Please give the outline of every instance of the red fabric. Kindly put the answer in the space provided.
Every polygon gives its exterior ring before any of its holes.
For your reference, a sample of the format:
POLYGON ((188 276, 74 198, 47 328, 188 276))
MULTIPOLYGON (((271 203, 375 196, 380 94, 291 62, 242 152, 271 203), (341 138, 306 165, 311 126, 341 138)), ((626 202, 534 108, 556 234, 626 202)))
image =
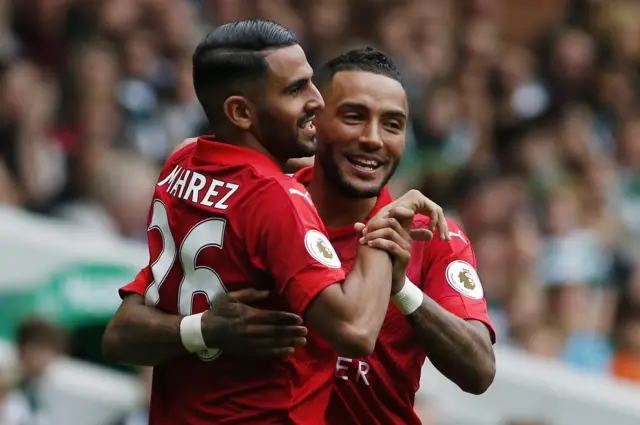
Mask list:
MULTIPOLYGON (((336 376, 333 392, 326 415, 327 423, 332 425, 353 424, 420 424, 420 420, 413 411, 414 396, 419 386, 420 373, 427 354, 416 341, 412 328, 395 306, 390 305, 373 355, 363 359, 351 359, 339 357, 335 363, 336 356, 326 342, 318 338, 310 338, 305 355, 311 370, 315 370, 310 379, 315 379, 314 384, 306 387, 308 391, 315 393, 316 404, 306 423, 319 423, 318 413, 323 407, 327 372, 336 376), (333 360, 327 370, 327 357, 333 360)), ((486 324, 495 342, 495 333, 488 317, 485 299, 476 300, 463 295, 452 287, 446 280, 446 268, 452 261, 461 260, 475 268, 475 257, 468 239, 455 222, 448 220, 450 231, 457 234, 449 243, 437 239, 431 242, 413 242, 412 259, 407 271, 408 277, 428 295, 449 311, 464 319, 478 320, 486 324)), ((349 270, 355 260, 358 236, 351 225, 338 229, 328 229, 331 240, 342 261, 343 269, 349 270)), ((148 269, 140 272, 135 281, 121 289, 121 295, 131 292, 143 294, 152 277, 148 269)), ((373 216, 378 210, 392 201, 391 196, 385 188, 369 218, 373 216)), ((313 169, 307 168, 294 175, 305 186, 311 179, 313 169)), ((255 387, 251 391, 260 391, 260 396, 253 395, 258 400, 271 400, 273 389, 255 387)), ((413 226, 426 227, 430 221, 429 217, 417 216, 413 226)), ((300 307, 304 307, 309 297, 303 289, 300 307)), ((302 196, 291 196, 292 200, 305 201, 302 196)), ((250 367, 254 362, 247 361, 245 366, 250 367)), ((274 376, 274 383, 282 382, 274 376)))
POLYGON ((132 282, 131 282, 119 289, 120 298, 124 299, 127 295, 132 294, 136 294, 144 296, 146 289, 153 280, 151 273, 150 267, 148 265, 140 271, 132 282))
MULTIPOLYGON (((326 233, 315 209, 306 197, 290 194, 289 188, 306 194, 304 187, 286 175, 266 156, 255 151, 217 142, 212 138, 200 138, 197 142, 186 146, 170 157, 160 175, 150 214, 149 244, 151 265, 140 272, 135 281, 121 289, 121 297, 131 292, 145 295, 147 303, 171 314, 193 314, 207 310, 216 293, 224 290, 231 291, 249 287, 271 290, 273 295, 258 307, 267 309, 287 310, 302 314, 311 300, 328 285, 344 280, 343 269, 329 267, 315 260, 305 247, 305 235, 309 230, 326 233), (166 210, 168 229, 163 229, 162 210, 166 210), (224 237, 216 241, 216 234, 224 237)), ((154 368, 150 415, 150 425, 197 424, 320 424, 331 393, 332 371, 335 356, 331 348, 315 334, 310 334, 307 347, 284 359, 246 359, 222 354, 206 362, 193 355, 181 357, 154 368)))
MULTIPOLYGON (((359 424, 366 425, 381 424, 416 425, 421 423, 413 409, 415 393, 418 389, 422 367, 427 355, 417 340, 412 327, 394 305, 390 304, 373 354, 367 358, 353 359, 338 357, 334 371, 336 378, 334 389, 327 413, 327 422, 332 425, 348 425, 359 424)), ((452 313, 464 319, 478 320, 486 324, 495 342, 495 333, 488 316, 486 301, 482 299, 477 300, 461 294, 448 283, 446 277, 446 268, 452 261, 461 260, 476 268, 475 256, 469 240, 456 223, 447 219, 450 231, 457 234, 449 243, 436 239, 430 242, 413 242, 411 261, 406 272, 409 279, 443 307, 452 313)), ((343 267, 348 272, 355 260, 359 236, 350 225, 339 229, 328 229, 332 244, 341 258, 343 267)), ((369 218, 393 200, 385 187, 369 218)), ((307 168, 298 172, 294 177, 304 184, 308 184, 312 175, 312 168, 307 168)), ((427 217, 418 215, 413 222, 415 227, 426 228, 431 220, 427 217)))
MULTIPOLYGON (((336 379, 334 390, 327 413, 327 420, 331 425, 350 424, 421 424, 413 409, 415 392, 419 389, 420 376, 426 353, 418 342, 410 324, 394 305, 390 304, 373 354, 367 358, 357 359, 338 358, 335 371, 336 379)), ((448 264, 456 260, 463 260, 476 267, 472 247, 456 237, 448 243, 437 239, 431 242, 413 242, 411 261, 407 270, 408 278, 444 308, 461 318, 479 320, 487 325, 494 340, 495 334, 488 316, 486 301, 473 299, 463 295, 447 283, 445 271, 448 264)), ((345 270, 349 270, 355 258, 358 235, 354 234, 330 240, 342 259, 345 270)), ((414 226, 425 227, 430 222, 428 217, 419 216, 414 222, 414 226)), ((448 220, 450 230, 458 233, 459 227, 453 221, 448 220)))

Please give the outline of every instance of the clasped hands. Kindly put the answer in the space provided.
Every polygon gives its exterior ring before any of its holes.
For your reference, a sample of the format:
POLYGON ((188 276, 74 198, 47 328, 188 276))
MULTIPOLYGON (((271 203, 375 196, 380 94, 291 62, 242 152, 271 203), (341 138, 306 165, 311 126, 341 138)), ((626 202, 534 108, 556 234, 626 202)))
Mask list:
POLYGON ((411 257, 412 240, 423 241, 431 241, 434 237, 437 228, 439 239, 447 241, 451 239, 443 210, 440 206, 426 197, 420 191, 412 190, 390 204, 384 207, 366 224, 357 222, 354 226, 356 230, 362 234, 359 240, 360 244, 384 250, 392 256, 393 272, 391 293, 394 294, 401 290, 405 280, 405 273, 411 257), (422 214, 431 218, 427 228, 412 227, 415 214, 422 214))

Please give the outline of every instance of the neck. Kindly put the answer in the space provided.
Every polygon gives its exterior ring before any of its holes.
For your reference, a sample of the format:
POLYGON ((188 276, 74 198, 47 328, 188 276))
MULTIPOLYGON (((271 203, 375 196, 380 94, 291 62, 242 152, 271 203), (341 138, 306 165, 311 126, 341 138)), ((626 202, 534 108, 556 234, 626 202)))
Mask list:
POLYGON ((231 131, 226 133, 221 131, 219 133, 221 140, 234 145, 247 148, 261 153, 267 156, 282 169, 284 168, 285 162, 278 159, 268 151, 265 147, 251 132, 245 131, 231 131))
POLYGON ((267 156, 282 169, 284 170, 285 165, 286 161, 283 161, 275 157, 271 152, 267 150, 265 146, 261 144, 258 140, 252 137, 248 137, 246 142, 243 146, 262 153, 267 156))
POLYGON ((342 195, 332 187, 325 177, 322 168, 316 163, 311 181, 307 188, 312 198, 318 212, 323 222, 327 227, 334 228, 338 228, 354 224, 366 219, 373 209, 377 201, 377 198, 367 198, 359 199, 342 195))

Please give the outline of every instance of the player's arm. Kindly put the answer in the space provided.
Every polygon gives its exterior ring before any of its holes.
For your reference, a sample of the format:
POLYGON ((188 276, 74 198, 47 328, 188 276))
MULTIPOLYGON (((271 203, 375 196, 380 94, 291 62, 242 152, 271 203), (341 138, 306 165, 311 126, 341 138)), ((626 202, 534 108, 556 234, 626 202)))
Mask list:
POLYGON ((104 358, 111 362, 142 366, 154 366, 165 362, 171 359, 188 353, 181 342, 180 337, 180 324, 182 317, 175 315, 170 315, 154 308, 145 306, 143 297, 136 294, 131 294, 126 296, 121 305, 109 323, 103 337, 102 346, 104 358))
POLYGON ((426 294, 410 282, 405 282, 404 287, 399 288, 407 298, 414 298, 417 302, 411 313, 406 316, 433 365, 445 376, 458 385, 462 390, 474 394, 484 393, 493 381, 496 369, 493 348, 495 335, 488 316, 481 283, 475 270, 475 258, 470 242, 452 221, 450 226, 459 230, 450 242, 434 241, 424 260, 428 269, 424 278, 425 282, 426 294))
MULTIPOLYGON (((298 316, 285 312, 264 311, 245 305, 268 297, 268 292, 249 289, 230 293, 218 300, 214 309, 206 312, 201 318, 202 336, 208 347, 220 348, 231 354, 280 356, 292 354, 295 347, 305 344, 306 328, 300 326, 301 320, 298 316)), ((134 281, 122 288, 120 292, 123 302, 108 325, 103 338, 103 353, 106 359, 113 362, 142 366, 152 366, 160 364, 178 356, 189 354, 185 346, 180 328, 183 317, 166 313, 154 307, 145 305, 144 292, 153 279, 148 267, 140 272, 134 281)))
POLYGON ((445 376, 460 387, 463 391, 478 395, 484 393, 492 383, 496 373, 495 358, 489 331, 484 323, 473 319, 465 320, 448 311, 426 295, 421 305, 415 312, 407 317, 422 343, 432 364, 445 376))
POLYGON ((355 264, 343 282, 336 282, 328 286, 317 295, 310 303, 304 314, 305 321, 316 330, 335 348, 339 355, 356 358, 369 355, 374 351, 376 341, 388 308, 391 283, 391 262, 388 254, 381 250, 365 246, 359 246, 355 264))
POLYGON ((255 195, 243 210, 245 234, 244 238, 253 263, 260 269, 267 271, 273 276, 276 292, 283 297, 292 311, 304 318, 305 323, 317 331, 342 355, 352 357, 362 357, 372 352, 388 306, 391 286, 391 261, 387 252, 366 246, 359 246, 355 263, 346 279, 337 254, 325 234, 325 229, 303 186, 294 185, 289 191, 278 182, 271 182, 255 195))
MULTIPOLYGON (((388 305, 387 297, 380 294, 373 294, 370 311, 356 312, 353 317, 343 317, 336 322, 326 318, 326 309, 331 308, 335 309, 342 300, 352 301, 362 299, 358 291, 372 292, 371 283, 375 277, 369 278, 365 273, 376 265, 368 264, 367 249, 376 248, 385 251, 391 256, 392 268, 391 287, 401 286, 405 279, 406 269, 411 256, 411 246, 412 240, 408 229, 403 228, 401 222, 407 223, 408 228, 413 218, 413 211, 404 209, 398 219, 380 214, 370 220, 364 233, 365 224, 357 223, 355 229, 363 232, 363 236, 360 240, 360 249, 359 254, 363 256, 356 259, 356 267, 359 259, 361 269, 353 269, 339 288, 344 292, 343 298, 336 297, 332 299, 331 291, 339 286, 331 286, 323 291, 310 305, 306 313, 307 320, 318 322, 317 326, 324 327, 323 334, 329 334, 332 327, 338 326, 342 323, 350 323, 353 328, 350 332, 368 332, 360 336, 363 340, 367 351, 373 351, 376 339, 385 317, 388 305), (377 314, 381 311, 385 311, 381 318, 377 314)), ((415 237, 422 239, 433 236, 430 231, 424 232, 414 232, 415 237)), ((349 311, 349 306, 345 305, 345 310, 349 311)))
MULTIPOLYGON (((358 247, 355 263, 346 278, 340 268, 340 262, 323 230, 323 226, 315 209, 299 189, 294 189, 291 196, 280 191, 264 189, 263 194, 256 194, 253 204, 259 206, 246 209, 247 227, 252 229, 247 240, 256 240, 249 249, 259 267, 270 271, 274 277, 279 291, 288 301, 294 312, 303 316, 308 324, 320 333, 342 356, 361 357, 372 353, 388 307, 392 277, 392 269, 389 255, 381 250, 364 245, 358 247), (317 246, 325 247, 318 252, 317 246)), ((387 220, 389 236, 397 233, 387 220)))

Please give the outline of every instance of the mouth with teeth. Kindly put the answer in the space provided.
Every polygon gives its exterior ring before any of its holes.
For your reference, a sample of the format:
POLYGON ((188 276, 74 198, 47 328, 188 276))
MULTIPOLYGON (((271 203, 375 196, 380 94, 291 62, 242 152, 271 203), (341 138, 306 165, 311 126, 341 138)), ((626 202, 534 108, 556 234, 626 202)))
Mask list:
POLYGON ((358 173, 357 174, 370 176, 376 172, 383 164, 383 162, 377 159, 373 158, 368 158, 360 156, 346 156, 347 160, 358 173))
POLYGON ((315 136, 316 132, 315 126, 314 123, 314 115, 313 115, 306 117, 298 122, 298 129, 305 135, 311 138, 311 137, 315 136))

